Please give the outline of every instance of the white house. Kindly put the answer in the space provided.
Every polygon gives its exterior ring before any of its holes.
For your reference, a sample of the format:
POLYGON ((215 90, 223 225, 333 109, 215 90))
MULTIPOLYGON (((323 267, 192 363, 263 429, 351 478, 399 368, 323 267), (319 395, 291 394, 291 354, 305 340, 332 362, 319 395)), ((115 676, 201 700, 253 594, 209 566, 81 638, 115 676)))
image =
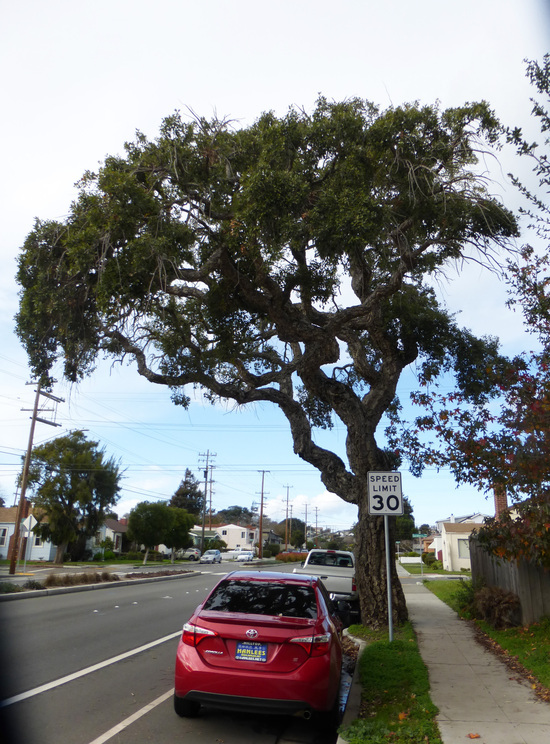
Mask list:
POLYGON ((443 522, 441 526, 441 538, 440 540, 441 550, 436 552, 437 557, 442 561, 444 570, 451 571, 458 571, 471 568, 469 544, 469 538, 472 533, 479 528, 479 522, 469 521, 463 522, 443 522))
POLYGON ((244 549, 253 550, 255 544, 259 539, 259 529, 254 526, 248 526, 244 527, 236 524, 225 524, 223 525, 215 525, 215 530, 220 537, 227 545, 228 550, 244 549))

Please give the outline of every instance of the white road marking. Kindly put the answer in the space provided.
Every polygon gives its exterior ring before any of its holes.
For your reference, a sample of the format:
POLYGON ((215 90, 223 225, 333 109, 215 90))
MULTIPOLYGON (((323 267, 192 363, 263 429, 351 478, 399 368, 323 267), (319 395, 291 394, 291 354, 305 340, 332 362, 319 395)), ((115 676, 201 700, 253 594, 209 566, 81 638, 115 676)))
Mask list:
POLYGON ((0 701, 0 709, 50 690, 99 670, 168 641, 180 636, 182 631, 181 630, 134 649, 101 662, 48 683, 6 699, 0 701))
POLYGON ((138 711, 97 738, 93 740, 90 744, 103 744, 132 724, 140 718, 148 713, 156 707, 170 698, 174 692, 173 688, 162 695, 138 711))

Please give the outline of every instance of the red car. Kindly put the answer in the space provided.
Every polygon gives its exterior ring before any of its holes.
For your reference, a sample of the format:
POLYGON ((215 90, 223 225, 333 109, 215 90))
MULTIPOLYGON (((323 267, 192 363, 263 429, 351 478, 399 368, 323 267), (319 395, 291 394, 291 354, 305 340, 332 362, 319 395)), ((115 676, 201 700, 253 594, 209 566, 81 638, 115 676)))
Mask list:
POLYGON ((237 711, 299 715, 309 718, 313 714, 323 714, 330 723, 337 724, 339 713, 339 690, 342 657, 341 634, 343 625, 323 585, 315 576, 242 570, 230 574, 220 581, 184 626, 177 652, 174 703, 176 713, 181 716, 195 716, 202 705, 237 711))

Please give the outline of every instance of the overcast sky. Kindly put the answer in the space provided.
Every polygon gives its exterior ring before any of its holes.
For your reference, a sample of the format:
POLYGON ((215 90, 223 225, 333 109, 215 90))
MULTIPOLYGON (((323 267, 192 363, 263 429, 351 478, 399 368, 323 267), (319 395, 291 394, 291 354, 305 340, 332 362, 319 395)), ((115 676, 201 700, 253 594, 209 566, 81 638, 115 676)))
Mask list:
MULTIPOLYGON (((17 3, 1 2, 0 44, 3 110, 0 120, 2 151, 0 261, 0 315, 2 346, 0 350, 0 492, 8 504, 13 503, 16 476, 29 439, 30 416, 34 395, 24 352, 12 330, 18 299, 14 278, 16 256, 35 219, 63 219, 76 192, 73 185, 87 169, 94 170, 107 154, 121 153, 137 129, 154 138, 164 117, 177 110, 230 118, 246 127, 267 109, 283 116, 291 105, 311 109, 319 94, 335 100, 359 96, 384 107, 416 100, 449 106, 487 99, 503 122, 533 131, 524 59, 541 59, 550 46, 549 0, 404 0, 327 2, 323 0, 194 0, 21 0, 17 3)), ((263 470, 266 513, 282 520, 287 498, 296 516, 321 525, 343 528, 355 522, 356 509, 324 491, 317 473, 294 456, 285 418, 269 407, 245 411, 215 409, 196 399, 188 412, 174 408, 166 391, 139 379, 134 369, 102 367, 79 388, 69 388, 60 381, 53 392, 66 401, 57 408, 58 428, 37 424, 35 444, 80 427, 119 461, 124 472, 120 516, 139 501, 171 497, 188 466, 200 481, 206 454, 214 455, 212 508, 259 503, 263 470)), ((474 332, 500 336, 505 350, 516 352, 527 345, 520 318, 505 310, 505 289, 478 268, 470 268, 465 276, 438 288, 448 304, 474 332)), ((411 499, 417 524, 472 512, 493 513, 493 503, 472 488, 456 488, 448 473, 429 471, 419 480, 403 472, 404 491, 411 499)), ((495 191, 512 207, 518 200, 505 174, 520 167, 503 152, 501 165, 491 164, 495 191)), ((322 438, 323 444, 342 450, 345 432, 340 427, 322 438)), ((409 384, 405 378, 400 394, 406 395, 409 384)))

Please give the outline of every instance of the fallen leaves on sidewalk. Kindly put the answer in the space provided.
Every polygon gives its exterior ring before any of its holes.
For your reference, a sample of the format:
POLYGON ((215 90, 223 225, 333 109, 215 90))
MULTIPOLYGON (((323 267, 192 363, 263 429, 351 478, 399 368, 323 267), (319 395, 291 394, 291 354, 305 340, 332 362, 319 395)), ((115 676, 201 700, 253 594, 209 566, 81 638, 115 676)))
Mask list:
POLYGON ((521 684, 525 682, 529 684, 531 688, 540 699, 546 702, 550 702, 550 689, 541 684, 536 677, 513 656, 495 641, 483 632, 475 622, 469 621, 475 632, 476 640, 489 651, 499 657, 516 676, 511 678, 521 684))

